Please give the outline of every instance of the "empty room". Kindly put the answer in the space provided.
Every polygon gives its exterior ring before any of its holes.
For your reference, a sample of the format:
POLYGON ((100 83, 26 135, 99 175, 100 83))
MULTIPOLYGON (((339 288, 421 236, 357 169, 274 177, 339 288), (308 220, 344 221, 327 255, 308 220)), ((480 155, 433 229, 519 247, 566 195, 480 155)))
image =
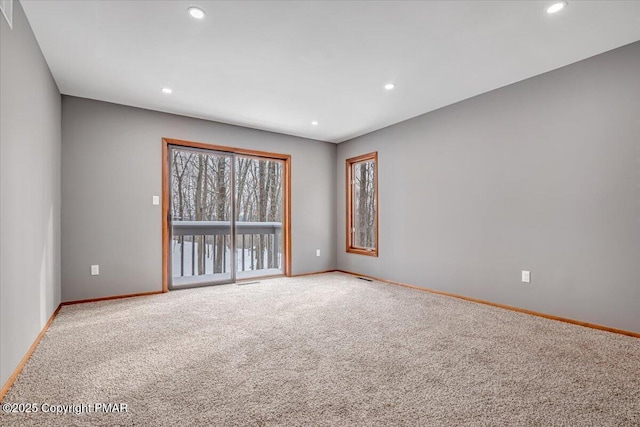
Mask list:
POLYGON ((640 1, 462 1, 412 1, 0 0, 0 422, 1 426, 640 426, 640 1))

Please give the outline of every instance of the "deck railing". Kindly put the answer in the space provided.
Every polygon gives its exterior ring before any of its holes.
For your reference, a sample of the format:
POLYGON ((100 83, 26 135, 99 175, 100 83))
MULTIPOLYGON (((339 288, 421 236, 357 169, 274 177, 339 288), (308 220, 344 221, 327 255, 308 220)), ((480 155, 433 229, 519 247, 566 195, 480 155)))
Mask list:
MULTIPOLYGON (((177 256, 176 250, 179 250, 180 261, 178 266, 174 259, 172 276, 177 277, 221 273, 226 273, 230 265, 227 259, 227 253, 231 246, 231 225, 229 221, 172 221, 173 246, 172 256, 177 256), (185 261, 185 247, 190 254, 185 261), (211 264, 211 272, 207 271, 207 264, 211 264)), ((282 224, 278 222, 236 222, 236 271, 242 271, 274 268, 281 269, 281 248, 282 224)))

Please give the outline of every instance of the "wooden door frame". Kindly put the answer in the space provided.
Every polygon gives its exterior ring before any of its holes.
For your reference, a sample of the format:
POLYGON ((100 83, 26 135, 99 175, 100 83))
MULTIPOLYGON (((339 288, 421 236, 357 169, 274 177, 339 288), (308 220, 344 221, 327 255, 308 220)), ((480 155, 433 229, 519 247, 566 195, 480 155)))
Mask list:
POLYGON ((284 261, 283 270, 285 276, 291 277, 291 159, 291 155, 217 145, 205 143, 168 138, 162 138, 162 145, 162 292, 168 292, 170 250, 169 239, 170 234, 169 215, 170 206, 169 193, 169 145, 190 148, 198 148, 235 154, 240 156, 282 161, 284 166, 284 187, 283 192, 284 196, 283 229, 283 239, 284 261))

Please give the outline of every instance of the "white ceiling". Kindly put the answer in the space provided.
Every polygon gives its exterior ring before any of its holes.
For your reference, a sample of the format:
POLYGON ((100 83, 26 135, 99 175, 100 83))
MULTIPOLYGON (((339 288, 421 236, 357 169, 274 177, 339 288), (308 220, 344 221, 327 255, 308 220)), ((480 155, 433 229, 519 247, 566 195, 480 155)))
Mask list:
POLYGON ((547 15, 544 8, 554 1, 251 1, 218 2, 198 0, 182 1, 44 1, 22 0, 24 8, 61 93, 334 142, 340 142, 468 98, 537 75, 640 39, 640 1, 569 1, 568 7, 555 15, 547 15), (200 6, 208 13, 203 21, 196 21, 186 13, 190 5, 200 6), (395 81, 396 90, 384 91, 383 84, 395 81), (164 86, 174 89, 170 96, 160 92, 164 86))

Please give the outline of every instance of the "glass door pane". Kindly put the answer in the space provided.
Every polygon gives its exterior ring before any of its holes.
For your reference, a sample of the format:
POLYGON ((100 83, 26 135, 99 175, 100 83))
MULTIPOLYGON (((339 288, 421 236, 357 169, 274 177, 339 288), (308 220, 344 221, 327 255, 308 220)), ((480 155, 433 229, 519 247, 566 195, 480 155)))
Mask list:
POLYGON ((235 169, 236 193, 236 237, 237 259, 237 278, 248 278, 268 275, 283 274, 284 252, 283 237, 284 191, 284 163, 279 160, 266 159, 237 155, 235 169))
POLYGON ((235 251, 233 237, 235 228, 234 219, 234 155, 206 150, 170 146, 170 198, 171 226, 170 249, 171 259, 170 268, 171 272, 170 289, 176 289, 190 287, 235 282, 236 262, 232 255, 235 251))

